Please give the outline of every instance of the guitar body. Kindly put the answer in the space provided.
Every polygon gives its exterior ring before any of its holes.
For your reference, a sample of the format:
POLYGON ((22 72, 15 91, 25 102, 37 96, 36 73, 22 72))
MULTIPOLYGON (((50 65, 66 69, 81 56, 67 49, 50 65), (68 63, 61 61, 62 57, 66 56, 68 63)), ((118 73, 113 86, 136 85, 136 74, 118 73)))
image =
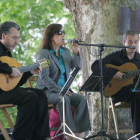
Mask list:
MULTIPOLYGON (((21 74, 21 76, 17 78, 15 78, 11 76, 6 74, 0 73, 0 88, 4 91, 9 91, 16 87, 16 86, 19 82, 23 74, 21 74)), ((6 63, 11 67, 17 68, 23 66, 14 59, 10 57, 5 56, 1 56, 3 57, 0 57, 0 61, 3 61, 1 62, 6 63)))
MULTIPOLYGON (((109 84, 105 87, 103 92, 104 96, 111 96, 115 94, 123 87, 127 86, 134 83, 133 82, 134 77, 132 77, 130 78, 125 80, 121 80, 121 81, 114 78, 111 79, 110 84, 109 84)), ((136 65, 132 63, 126 63, 120 66, 117 66, 109 64, 107 64, 104 66, 114 68, 119 70, 121 72, 125 72, 123 73, 130 71, 136 70, 138 69, 136 65)))

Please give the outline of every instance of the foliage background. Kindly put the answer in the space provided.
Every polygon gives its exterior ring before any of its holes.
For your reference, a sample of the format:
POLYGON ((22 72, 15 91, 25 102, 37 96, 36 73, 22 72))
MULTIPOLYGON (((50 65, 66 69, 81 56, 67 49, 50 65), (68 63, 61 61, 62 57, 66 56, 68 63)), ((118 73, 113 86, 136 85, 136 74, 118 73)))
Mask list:
MULTIPOLYGON (((23 65, 26 65, 34 63, 35 61, 36 52, 38 51, 41 44, 41 43, 43 32, 46 26, 51 23, 63 23, 63 27, 66 32, 65 41, 69 38, 73 38, 76 36, 74 26, 72 21, 71 16, 67 10, 65 8, 62 0, 11 0, 1 0, 0 3, 0 23, 2 23, 6 21, 13 21, 20 25, 21 28, 20 41, 18 45, 14 51, 12 52, 13 58, 14 58, 23 65), (62 22, 65 21, 64 23, 62 22)), ((16 108, 9 108, 8 111, 10 115, 13 119, 15 122, 17 112, 16 108)), ((0 117, 5 126, 5 127, 9 127, 4 117, 2 112, 0 112, 0 117)))

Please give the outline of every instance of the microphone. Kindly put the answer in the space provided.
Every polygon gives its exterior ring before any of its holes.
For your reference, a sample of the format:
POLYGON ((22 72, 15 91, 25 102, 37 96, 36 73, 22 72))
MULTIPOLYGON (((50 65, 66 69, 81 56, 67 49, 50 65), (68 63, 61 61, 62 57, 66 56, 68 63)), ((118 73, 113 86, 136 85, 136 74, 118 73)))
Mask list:
POLYGON ((135 49, 135 46, 130 46, 130 49, 135 49))
POLYGON ((83 41, 71 39, 68 39, 67 42, 70 43, 78 43, 83 41))

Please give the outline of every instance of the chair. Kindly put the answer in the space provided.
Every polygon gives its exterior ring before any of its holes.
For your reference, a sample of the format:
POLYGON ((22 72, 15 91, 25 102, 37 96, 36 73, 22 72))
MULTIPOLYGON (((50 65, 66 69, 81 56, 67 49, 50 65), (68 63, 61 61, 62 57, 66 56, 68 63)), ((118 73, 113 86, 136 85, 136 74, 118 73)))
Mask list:
POLYGON ((133 133, 132 126, 125 126, 121 129, 119 129, 117 119, 116 110, 114 109, 119 108, 130 108, 130 106, 129 102, 119 102, 114 104, 111 97, 109 97, 108 113, 108 134, 112 133, 116 133, 117 140, 118 138, 119 140, 119 133, 133 133), (115 132, 113 129, 112 131, 110 125, 111 119, 111 112, 112 112, 114 124, 115 126, 115 132))
MULTIPOLYGON (((16 106, 12 104, 2 104, 1 106, 0 104, 0 109, 1 109, 9 125, 12 131, 14 129, 14 125, 7 111, 7 108, 14 107, 16 106)), ((1 120, 0 121, 0 129, 5 139, 6 140, 10 140, 10 138, 7 132, 7 131, 4 126, 1 120)))
MULTIPOLYGON (((7 108, 14 107, 16 106, 12 104, 2 104, 1 106, 0 104, 0 109, 1 109, 9 125, 11 130, 15 129, 14 128, 14 125, 11 118, 10 119, 10 115, 8 113, 7 108)), ((10 140, 10 138, 7 131, 4 126, 1 120, 0 121, 0 129, 5 139, 6 140, 10 140)), ((29 78, 26 83, 27 85, 27 87, 33 87, 31 83, 31 81, 36 82, 38 77, 39 76, 33 76, 29 78)), ((54 104, 50 104, 48 105, 49 111, 50 113, 50 109, 56 109, 56 106, 52 105, 54 104)), ((57 128, 51 128, 50 130, 54 131, 59 129, 57 128)))

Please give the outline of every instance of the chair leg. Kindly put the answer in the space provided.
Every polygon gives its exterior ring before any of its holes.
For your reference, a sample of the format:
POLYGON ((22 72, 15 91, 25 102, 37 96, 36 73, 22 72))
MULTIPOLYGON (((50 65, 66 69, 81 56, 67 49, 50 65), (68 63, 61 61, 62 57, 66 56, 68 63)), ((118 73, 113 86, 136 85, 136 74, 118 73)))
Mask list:
MULTIPOLYGON (((108 105, 108 124, 107 131, 110 136, 110 131, 111 127, 110 129, 111 117, 111 111, 110 104, 110 100, 109 98, 108 105)), ((108 137, 107 140, 110 140, 108 137)))
POLYGON ((118 125, 116 113, 114 104, 113 103, 111 97, 110 99, 111 105, 113 117, 114 122, 115 126, 116 135, 119 140, 119 134, 118 125))
POLYGON ((7 132, 4 127, 1 121, 0 122, 0 128, 3 135, 5 139, 6 140, 10 140, 10 138, 8 134, 7 133, 7 132))
POLYGON ((6 118, 9 125, 12 130, 14 129, 14 125, 6 109, 7 108, 2 108, 2 110, 6 118))

